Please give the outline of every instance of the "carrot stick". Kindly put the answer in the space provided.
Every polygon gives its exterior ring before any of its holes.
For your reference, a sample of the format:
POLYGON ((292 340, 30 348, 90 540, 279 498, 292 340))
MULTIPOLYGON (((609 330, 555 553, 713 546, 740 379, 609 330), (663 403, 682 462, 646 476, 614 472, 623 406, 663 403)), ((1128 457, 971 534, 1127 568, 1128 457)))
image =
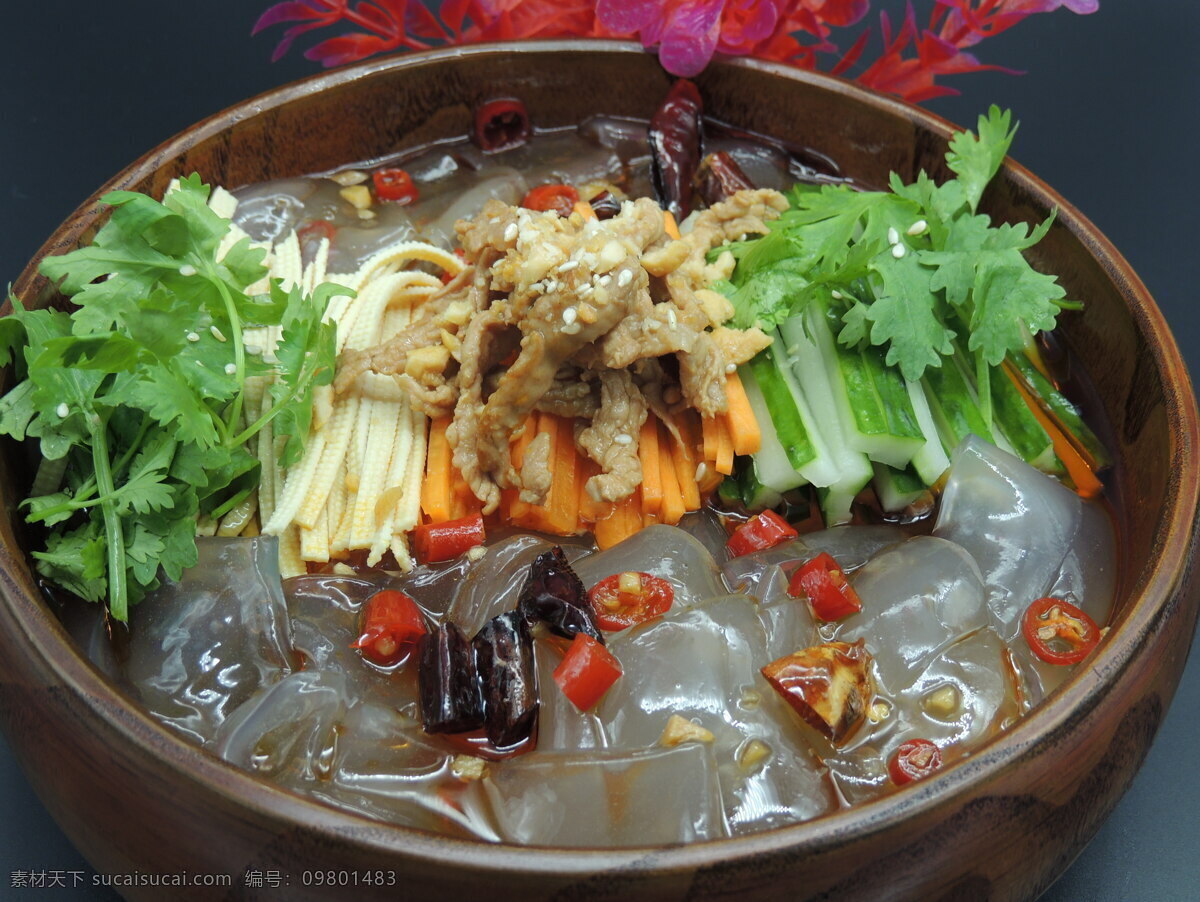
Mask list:
POLYGON ((640 429, 638 451, 643 473, 642 491, 643 513, 647 515, 657 515, 661 509, 663 498, 663 486, 660 468, 660 452, 658 422, 656 415, 650 413, 640 429))
POLYGON ((717 451, 714 458, 705 457, 714 461, 717 472, 724 475, 732 475, 735 454, 732 436, 726 418, 716 418, 718 431, 717 440, 717 451))
POLYGON ((693 443, 687 416, 682 416, 676 422, 683 440, 671 443, 671 455, 684 504, 685 510, 690 511, 700 509, 700 497, 696 479, 696 468, 695 453, 692 449, 693 443))
POLYGON ((423 483, 421 505, 424 512, 431 522, 441 522, 451 519, 451 453, 445 431, 452 420, 447 417, 434 420, 430 427, 425 479, 423 483))
MULTIPOLYGON (((537 434, 537 414, 530 414, 526 420, 524 430, 520 436, 512 442, 510 453, 514 467, 519 472, 523 464, 526 450, 537 434)), ((518 490, 513 490, 507 508, 507 518, 511 524, 519 526, 526 526, 531 507, 529 503, 520 499, 518 490)))
POLYGON ((722 416, 702 417, 702 444, 701 459, 711 461, 716 461, 718 448, 720 424, 725 420, 722 416))
POLYGON ((587 482, 591 477, 600 474, 600 467, 588 457, 581 455, 579 459, 578 470, 579 521, 584 530, 590 529, 591 525, 611 513, 610 507, 607 502, 599 502, 592 498, 586 489, 587 482))
POLYGON ((618 507, 622 520, 622 540, 631 536, 643 528, 642 511, 642 501, 639 490, 635 489, 632 494, 618 503, 618 507))
MULTIPOLYGON (((684 500, 681 493, 676 469, 672 454, 668 452, 661 455, 660 462, 660 472, 663 495, 660 512, 661 521, 670 525, 676 525, 686 511, 684 500)), ((668 443, 674 443, 668 433, 661 438, 668 443)))
POLYGON ((624 518, 617 504, 607 501, 601 517, 595 521, 593 530, 597 545, 602 550, 611 547, 619 542, 622 537, 624 518))
POLYGON ((589 202, 581 200, 574 203, 573 207, 573 211, 579 214, 585 220, 596 220, 598 218, 593 208, 589 202))
POLYGON ((726 418, 732 439, 734 452, 739 455, 753 454, 761 448, 762 434, 739 377, 736 372, 727 376, 726 389, 728 404, 726 418))
POLYGON ((514 468, 519 471, 523 465, 525 452, 537 432, 537 417, 534 413, 527 417, 523 432, 512 443, 510 452, 514 468))
POLYGON ((1086 498, 1096 497, 1102 490, 1103 485, 1056 423, 1042 410, 1036 399, 1029 392, 1022 383, 1006 366, 1005 372, 1016 387, 1029 408, 1050 437, 1056 454, 1065 466, 1078 494, 1086 498))
POLYGON ((669 237, 677 240, 681 238, 681 234, 673 214, 669 211, 664 210, 664 230, 669 237))
POLYGON ((577 527, 579 515, 579 497, 576 482, 576 453, 574 439, 574 419, 567 417, 558 418, 558 429, 555 445, 555 453, 551 460, 552 484, 547 506, 549 510, 548 523, 554 533, 560 535, 573 535, 577 527))

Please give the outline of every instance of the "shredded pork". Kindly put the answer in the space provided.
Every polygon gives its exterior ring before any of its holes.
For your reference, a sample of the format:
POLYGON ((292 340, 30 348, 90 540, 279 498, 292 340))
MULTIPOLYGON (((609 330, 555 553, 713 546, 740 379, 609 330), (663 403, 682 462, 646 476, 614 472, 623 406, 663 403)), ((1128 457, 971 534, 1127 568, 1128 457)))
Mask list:
POLYGON ((454 415, 447 436, 453 450, 453 461, 488 514, 499 505, 501 489, 517 488, 523 500, 543 504, 551 483, 551 442, 542 434, 529 445, 519 474, 510 459, 510 444, 533 410, 574 417, 589 424, 576 429, 576 444, 600 469, 584 486, 595 502, 616 501, 629 496, 643 480, 637 436, 651 411, 678 437, 674 414, 691 407, 708 418, 726 410, 726 376, 770 342, 759 329, 735 330, 723 325, 734 313, 728 301, 708 287, 733 269, 732 254, 725 253, 709 264, 709 252, 724 243, 766 230, 766 223, 787 206, 779 192, 747 189, 697 215, 690 230, 675 240, 666 234, 662 209, 649 198, 624 203, 619 214, 606 221, 514 208, 493 199, 473 218, 455 225, 469 266, 427 304, 423 318, 382 346, 342 353, 335 389, 345 391, 367 372, 393 375, 421 411, 431 416, 454 415))

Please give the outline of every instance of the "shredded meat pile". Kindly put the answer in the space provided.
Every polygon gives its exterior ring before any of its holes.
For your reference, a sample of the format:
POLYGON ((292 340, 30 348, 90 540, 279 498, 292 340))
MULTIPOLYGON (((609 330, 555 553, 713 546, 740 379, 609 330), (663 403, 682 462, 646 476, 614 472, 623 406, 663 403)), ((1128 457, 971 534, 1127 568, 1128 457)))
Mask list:
POLYGON ((602 471, 587 481, 586 489, 596 501, 616 501, 631 495, 642 479, 636 438, 650 410, 671 427, 672 414, 688 406, 709 417, 726 410, 726 375, 771 343, 759 329, 735 330, 723 326, 734 311, 726 298, 706 287, 733 271, 733 255, 723 252, 712 265, 705 261, 711 248, 767 229, 765 223, 787 207, 783 196, 772 190, 743 190, 697 215, 687 233, 677 240, 666 235, 662 209, 649 198, 624 203, 620 213, 607 221, 515 208, 492 199, 475 218, 458 222, 456 228, 469 266, 430 301, 419 322, 387 343, 364 351, 346 351, 340 360, 336 388, 344 392, 366 371, 393 375, 421 410, 432 417, 454 415, 447 436, 454 450, 453 460, 488 514, 498 506, 501 488, 519 487, 522 499, 543 504, 550 484, 545 449, 530 445, 521 474, 512 465, 508 447, 533 409, 591 421, 575 431, 577 445, 602 471))

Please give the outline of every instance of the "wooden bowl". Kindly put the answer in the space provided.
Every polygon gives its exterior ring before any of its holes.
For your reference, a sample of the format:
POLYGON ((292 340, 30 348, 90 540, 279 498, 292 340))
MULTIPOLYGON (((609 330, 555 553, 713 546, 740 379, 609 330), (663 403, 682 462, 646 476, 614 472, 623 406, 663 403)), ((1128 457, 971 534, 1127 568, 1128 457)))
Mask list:
MULTIPOLYGON (((1197 411, 1185 367, 1157 306, 1121 256, 1078 211, 1022 167, 1010 162, 984 197, 984 210, 1002 221, 1038 221, 1056 206, 1059 218, 1036 254, 1042 267, 1058 274, 1071 297, 1087 300, 1087 314, 1063 316, 1062 338, 1092 377, 1119 460, 1112 487, 1120 514, 1122 566, 1119 612, 1098 653, 1043 705, 974 755, 908 790, 819 820, 763 834, 678 847, 591 851, 518 848, 457 840, 387 825, 320 805, 258 780, 178 738, 128 701, 82 656, 40 597, 14 527, 14 511, 24 489, 9 469, 0 481, 6 515, 0 521, 0 721, 40 798, 99 872, 232 874, 232 895, 247 894, 242 874, 278 872, 294 900, 346 895, 310 878, 314 868, 396 876, 350 890, 357 898, 639 898, 809 898, 1018 899, 1037 895, 1069 864, 1130 784, 1168 707, 1188 653, 1200 599, 1191 560, 1197 536, 1197 411)), ((603 42, 552 42, 509 47, 476 46, 382 60, 321 75, 260 96, 198 124, 131 165, 105 186, 161 194, 171 178, 194 171, 227 187, 325 169, 468 132, 475 103, 502 94, 522 97, 538 127, 567 126, 594 112, 648 118, 671 79, 635 45, 603 42)), ((864 184, 884 185, 891 170, 911 180, 921 168, 943 178, 948 124, 923 111, 828 77, 760 62, 715 63, 698 79, 710 117, 819 151, 864 184)), ((93 196, 55 232, 14 286, 26 305, 48 304, 53 292, 35 270, 42 256, 66 251, 92 236, 101 214, 93 196)), ((158 890, 133 887, 128 897, 154 899, 158 890)))

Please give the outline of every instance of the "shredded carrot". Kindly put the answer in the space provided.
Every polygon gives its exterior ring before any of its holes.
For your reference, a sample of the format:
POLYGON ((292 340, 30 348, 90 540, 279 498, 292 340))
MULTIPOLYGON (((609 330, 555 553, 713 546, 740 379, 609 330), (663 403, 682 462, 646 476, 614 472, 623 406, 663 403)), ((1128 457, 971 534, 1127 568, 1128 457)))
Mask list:
POLYGON ((732 436, 726 418, 717 418, 718 428, 716 457, 712 458, 716 470, 719 474, 730 475, 733 471, 735 453, 732 436))
POLYGON ((441 522, 451 519, 451 504, 452 468, 450 447, 445 432, 452 419, 447 417, 434 420, 430 426, 425 479, 422 486, 421 507, 431 522, 441 522))
POLYGON ((593 208, 589 202, 581 200, 574 203, 573 207, 573 211, 579 214, 585 220, 596 220, 598 218, 593 208))
POLYGON ((720 485, 724 478, 724 475, 717 471, 714 462, 708 461, 702 463, 703 469, 702 477, 697 480, 697 487, 701 498, 705 498, 720 485))
POLYGON ((623 539, 624 517, 617 504, 607 502, 602 516, 595 521, 593 530, 596 543, 601 550, 611 547, 623 539))
POLYGON ((577 457, 574 439, 574 419, 568 417, 556 418, 558 427, 554 451, 550 464, 552 475, 550 495, 547 501, 547 525, 555 535, 571 535, 575 533, 579 517, 579 495, 576 483, 577 457))
POLYGON ((590 529, 591 525, 611 513, 609 503, 596 501, 586 490, 586 483, 591 477, 600 474, 600 466, 585 455, 580 455, 578 469, 579 522, 582 530, 590 529))
POLYGON ((737 372, 728 375, 726 382, 726 391, 728 404, 726 418, 732 440, 734 453, 740 455, 753 454, 761 448, 762 433, 737 372))
POLYGON ((1102 490, 1103 485, 1061 429, 1044 411, 1019 378, 1016 377, 1006 363, 1005 372, 1021 394, 1022 398, 1051 438, 1055 452, 1065 466, 1078 494, 1086 498, 1096 497, 1102 490))
POLYGON ((675 421, 680 433, 681 440, 671 444, 671 456, 675 467, 678 483, 686 511, 698 510, 700 506, 700 495, 696 480, 697 463, 694 448, 695 444, 689 422, 687 411, 675 421))
MULTIPOLYGON (((680 487, 677 472, 672 453, 662 453, 660 457, 660 474, 662 485, 662 500, 660 512, 661 522, 671 525, 676 525, 686 511, 684 500, 680 487)), ((674 443, 669 433, 664 430, 664 434, 660 435, 660 439, 668 443, 668 447, 674 443)))
POLYGON ((514 468, 519 471, 523 465, 525 452, 537 432, 537 417, 534 413, 527 417, 522 433, 512 442, 510 454, 514 468))
POLYGON ((702 417, 702 442, 701 459, 715 461, 717 456, 719 437, 720 424, 724 421, 723 417, 702 417))
POLYGON ((664 219, 664 229, 668 236, 677 240, 681 238, 681 234, 679 230, 678 226, 672 213, 668 211, 664 211, 663 215, 664 219))
POLYGON ((657 417, 650 413, 640 429, 638 451, 643 473, 642 491, 643 509, 644 515, 657 516, 662 507, 663 497, 663 486, 660 468, 660 453, 658 423, 657 417))

